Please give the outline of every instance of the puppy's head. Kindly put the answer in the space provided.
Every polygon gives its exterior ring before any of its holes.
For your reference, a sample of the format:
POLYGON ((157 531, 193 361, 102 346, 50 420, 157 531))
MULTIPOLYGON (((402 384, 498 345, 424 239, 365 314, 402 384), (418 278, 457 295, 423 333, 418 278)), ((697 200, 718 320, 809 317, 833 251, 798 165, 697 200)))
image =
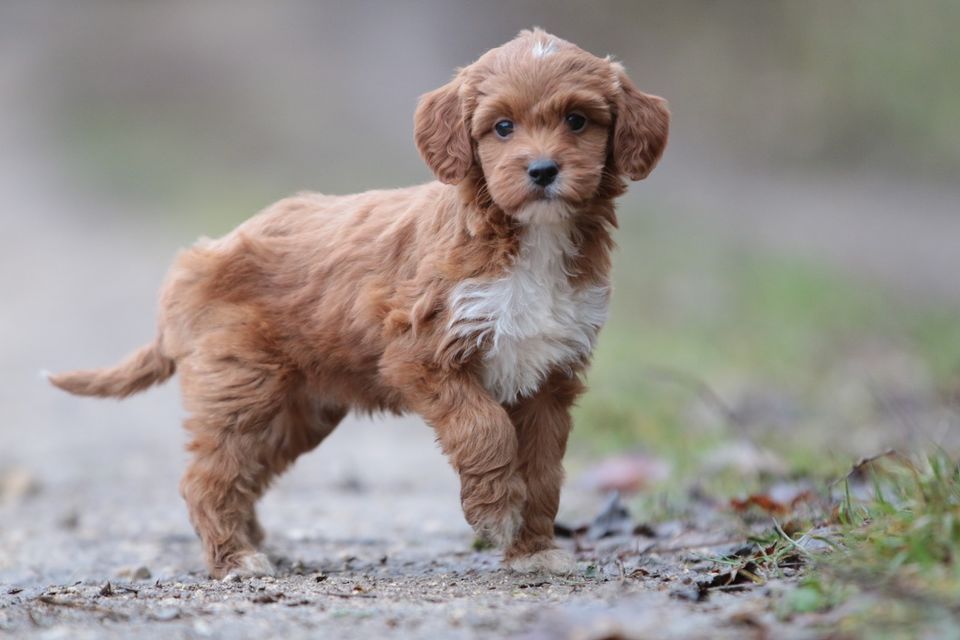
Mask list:
POLYGON ((460 70, 450 83, 421 97, 415 116, 415 140, 424 160, 441 181, 454 185, 472 175, 478 189, 485 189, 491 200, 504 211, 524 223, 562 218, 599 195, 604 179, 624 177, 637 181, 647 176, 661 156, 667 141, 669 117, 665 101, 637 90, 619 63, 592 55, 569 43, 537 29, 520 33, 516 39, 483 55, 477 62, 460 70))

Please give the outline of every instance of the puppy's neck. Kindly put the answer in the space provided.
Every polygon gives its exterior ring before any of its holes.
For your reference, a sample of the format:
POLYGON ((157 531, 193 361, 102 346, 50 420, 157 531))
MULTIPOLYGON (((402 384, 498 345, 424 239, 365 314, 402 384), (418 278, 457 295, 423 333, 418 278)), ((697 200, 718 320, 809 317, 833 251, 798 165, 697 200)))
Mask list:
POLYGON ((553 199, 543 199, 530 202, 511 215, 521 225, 525 227, 544 225, 568 225, 577 212, 577 207, 561 200, 553 199))
POLYGON ((618 226, 614 204, 615 198, 623 193, 626 184, 611 174, 606 175, 593 199, 580 205, 554 200, 536 201, 518 215, 505 212, 490 198, 483 175, 478 172, 456 186, 457 198, 461 204, 459 211, 459 226, 471 238, 485 240, 481 244, 471 243, 473 250, 468 252, 458 251, 452 263, 471 277, 499 273, 515 263, 523 241, 529 230, 539 226, 543 237, 556 237, 557 225, 561 225, 564 251, 565 270, 573 282, 581 284, 602 284, 608 281, 611 264, 610 255, 614 245, 610 232, 618 226))

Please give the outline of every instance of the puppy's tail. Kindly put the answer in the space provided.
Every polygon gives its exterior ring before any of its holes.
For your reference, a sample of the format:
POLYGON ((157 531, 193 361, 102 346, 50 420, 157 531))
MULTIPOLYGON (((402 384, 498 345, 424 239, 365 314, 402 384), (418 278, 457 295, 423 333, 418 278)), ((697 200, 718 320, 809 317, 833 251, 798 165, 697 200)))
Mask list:
POLYGON ((176 371, 175 361, 160 352, 159 341, 141 347, 115 367, 89 370, 80 370, 56 374, 48 374, 48 380, 57 387, 76 395, 124 398, 170 378, 176 371))

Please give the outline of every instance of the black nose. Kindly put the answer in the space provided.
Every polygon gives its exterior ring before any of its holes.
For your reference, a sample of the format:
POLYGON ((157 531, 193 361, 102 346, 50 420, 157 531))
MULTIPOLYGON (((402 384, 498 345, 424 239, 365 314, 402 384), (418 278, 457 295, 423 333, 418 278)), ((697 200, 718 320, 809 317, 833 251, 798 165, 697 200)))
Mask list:
POLYGON ((555 179, 559 172, 559 167, 553 160, 537 160, 528 165, 528 174, 534 183, 542 187, 550 185, 555 179))

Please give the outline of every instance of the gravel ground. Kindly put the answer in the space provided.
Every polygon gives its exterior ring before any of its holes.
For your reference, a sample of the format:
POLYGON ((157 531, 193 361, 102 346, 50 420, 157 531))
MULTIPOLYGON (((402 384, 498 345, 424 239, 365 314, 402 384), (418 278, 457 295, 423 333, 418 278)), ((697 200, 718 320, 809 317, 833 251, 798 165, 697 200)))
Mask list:
MULTIPOLYGON (((638 636, 738 636, 772 622, 763 610, 775 586, 738 595, 717 592, 700 604, 696 581, 710 578, 694 553, 711 551, 703 543, 724 542, 715 533, 666 528, 659 539, 619 537, 579 550, 580 574, 568 577, 513 576, 500 569, 496 552, 471 550, 473 538, 459 511, 457 483, 426 426, 414 419, 345 422, 320 449, 305 458, 269 492, 259 511, 268 533, 268 550, 281 568, 280 576, 227 584, 207 579, 198 547, 176 488, 185 459, 175 384, 119 403, 73 398, 49 389, 35 373, 38 364, 60 367, 101 362, 149 333, 149 318, 137 318, 151 303, 150 282, 163 263, 151 252, 138 252, 132 239, 72 229, 62 232, 77 241, 47 248, 60 259, 31 271, 36 294, 18 296, 13 287, 1 293, 15 299, 13 325, 40 337, 6 345, 4 442, 0 460, 3 490, 0 523, 0 630, 21 637, 301 637, 327 631, 341 638, 400 637, 598 637, 619 626, 638 636), (668 551, 639 553, 654 542, 668 551)), ((599 497, 574 488, 565 495, 564 519, 579 523, 598 509, 599 497)), ((4 273, 21 273, 27 264, 4 264, 4 273)))
MULTIPOLYGON (((792 579, 788 577, 734 591, 703 588, 716 577, 716 565, 702 560, 731 550, 736 537, 707 519, 691 523, 658 523, 652 537, 626 535, 575 546, 580 572, 568 577, 511 575, 500 569, 497 552, 472 550, 473 538, 459 510, 457 481, 433 440, 431 430, 416 419, 348 420, 315 452, 303 458, 267 495, 259 511, 268 535, 267 550, 281 569, 279 577, 224 583, 208 580, 176 486, 185 462, 180 406, 174 383, 119 403, 70 397, 47 386, 38 370, 109 364, 151 336, 155 290, 175 248, 190 241, 128 226, 118 218, 94 226, 76 203, 44 201, 45 191, 16 171, 2 172, 4 192, 32 206, 4 220, 5 232, 0 238, 0 330, 3 367, 0 371, 0 555, 0 633, 18 637, 302 637, 327 633, 339 638, 500 638, 816 637, 816 618, 794 617, 788 624, 774 618, 772 603, 792 579)), ((571 481, 561 507, 561 521, 589 522, 604 500, 571 481)))
MULTIPOLYGON (((280 568, 279 577, 223 583, 205 577, 198 546, 176 492, 179 437, 170 432, 167 445, 146 436, 141 444, 120 434, 130 425, 112 424, 94 428, 86 445, 65 443, 59 473, 44 473, 42 461, 24 471, 23 489, 0 510, 0 629, 26 637, 304 637, 327 631, 339 638, 535 637, 550 638, 594 638, 613 628, 629 629, 630 637, 734 637, 773 623, 765 609, 776 585, 742 594, 713 593, 703 604, 697 584, 712 577, 698 555, 730 547, 714 534, 666 526, 658 538, 615 537, 579 550, 579 574, 567 577, 511 575, 499 568, 497 552, 471 550, 472 537, 459 512, 456 482, 433 443, 428 428, 414 421, 354 422, 344 425, 328 442, 274 488, 260 510, 268 535, 268 551, 280 568), (646 550, 654 544, 664 552, 646 550)), ((171 398, 157 396, 140 404, 144 416, 170 412, 162 405, 171 398)), ((568 515, 577 511, 575 491, 564 506, 568 515)), ((106 404, 100 410, 107 416, 117 409, 106 404)), ((592 496, 581 495, 584 505, 595 500, 592 496)))
MULTIPOLYGON (((712 577, 698 556, 729 546, 722 534, 670 525, 653 538, 626 536, 580 547, 578 574, 570 577, 514 576, 500 569, 497 552, 472 550, 473 537, 460 512, 457 481, 434 442, 431 430, 416 419, 348 420, 316 451, 306 457, 268 493, 259 511, 268 535, 268 551, 281 568, 280 576, 226 584, 208 579, 176 485, 186 459, 175 383, 119 403, 70 397, 51 388, 37 375, 39 369, 106 364, 150 336, 153 295, 175 241, 162 240, 143 250, 144 235, 112 224, 110 230, 87 228, 77 222, 22 219, 11 223, 0 270, 4 275, 25 274, 29 282, 5 276, 0 294, 9 303, 4 314, 3 421, 0 430, 0 632, 20 637, 302 637, 328 632, 339 638, 401 637, 406 638, 469 637, 596 638, 622 627, 635 637, 740 637, 774 623, 765 610, 777 584, 734 595, 717 590, 703 603, 696 583, 712 577), (44 242, 19 242, 36 233, 35 224, 47 231, 44 242)), ((563 498, 562 519, 574 523, 588 520, 602 505, 602 498, 573 485, 563 498)))
MULTIPOLYGON (((306 457, 268 493, 259 511, 268 535, 267 550, 282 569, 278 578, 225 583, 208 580, 176 486, 186 459, 175 383, 118 403, 70 397, 47 386, 38 370, 109 364, 151 336, 155 291, 175 247, 189 241, 126 226, 121 219, 94 226, 79 204, 44 200, 47 191, 29 179, 29 157, 21 156, 0 185, 12 201, 31 204, 4 220, 5 232, 0 238, 0 330, 3 368, 0 372, 0 587, 0 634, 21 637, 301 637, 327 632, 337 638, 419 638, 456 637, 602 638, 621 628, 630 637, 761 637, 774 622, 767 609, 777 583, 735 594, 717 590, 704 599, 697 584, 711 580, 710 566, 698 558, 730 546, 723 533, 667 524, 656 538, 626 536, 578 546, 579 573, 570 577, 514 576, 500 569, 497 552, 472 550, 473 537, 460 512, 457 481, 434 442, 431 430, 416 419, 348 420, 316 451, 306 457)), ((561 517, 568 522, 586 522, 602 506, 603 498, 573 486, 565 493, 561 517)))

